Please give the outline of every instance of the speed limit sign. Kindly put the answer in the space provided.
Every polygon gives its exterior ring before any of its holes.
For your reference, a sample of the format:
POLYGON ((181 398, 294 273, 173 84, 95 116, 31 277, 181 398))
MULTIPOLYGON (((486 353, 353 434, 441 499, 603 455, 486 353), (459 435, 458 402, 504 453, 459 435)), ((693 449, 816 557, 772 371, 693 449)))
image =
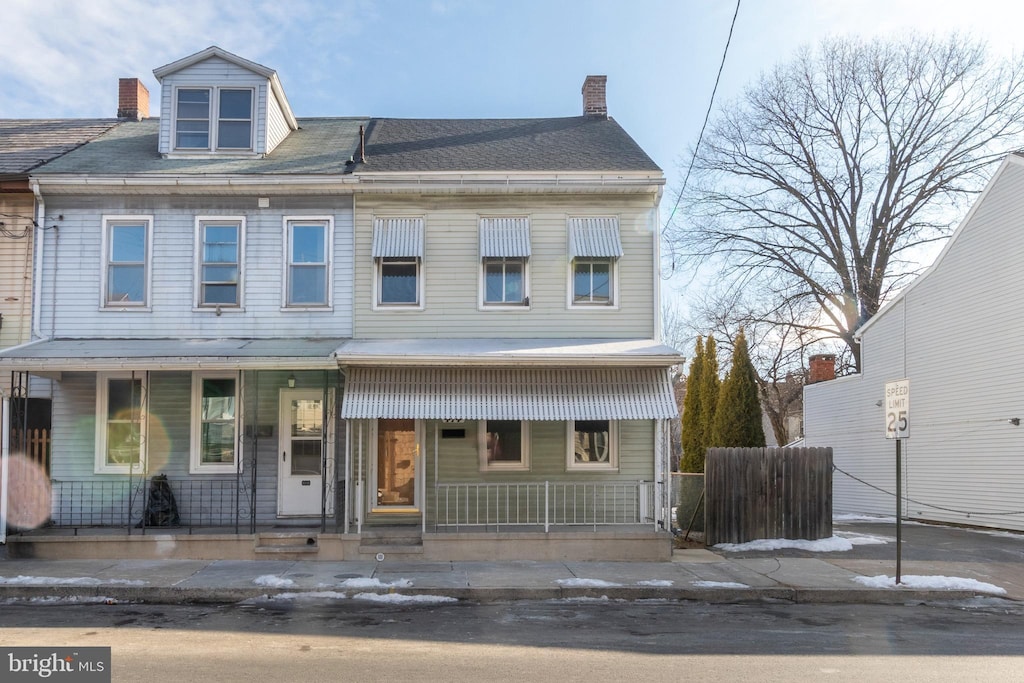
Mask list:
POLYGON ((909 378, 896 381, 885 383, 885 438, 890 439, 903 439, 909 437, 909 378))

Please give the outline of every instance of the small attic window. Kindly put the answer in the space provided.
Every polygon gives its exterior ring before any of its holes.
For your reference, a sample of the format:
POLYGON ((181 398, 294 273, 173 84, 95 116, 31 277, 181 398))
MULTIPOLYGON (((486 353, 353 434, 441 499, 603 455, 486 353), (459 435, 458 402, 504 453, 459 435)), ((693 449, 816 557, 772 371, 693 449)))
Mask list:
POLYGON ((253 113, 253 90, 246 88, 179 88, 176 92, 175 115, 175 149, 201 151, 216 150, 249 151, 253 149, 252 133, 253 113))

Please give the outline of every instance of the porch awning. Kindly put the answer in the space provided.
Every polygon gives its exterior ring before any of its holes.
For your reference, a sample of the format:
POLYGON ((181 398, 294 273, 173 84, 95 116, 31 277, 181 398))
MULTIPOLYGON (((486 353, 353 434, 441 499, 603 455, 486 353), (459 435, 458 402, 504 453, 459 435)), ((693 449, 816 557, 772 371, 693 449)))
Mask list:
POLYGON ((418 368, 371 368, 355 367, 348 370, 341 413, 343 419, 494 419, 552 421, 597 419, 659 419, 676 417, 678 413, 667 368, 418 368))
POLYGON ((524 217, 515 218, 481 218, 480 223, 480 258, 528 258, 531 254, 531 250, 528 218, 524 217))
POLYGON ((183 369, 237 370, 242 369, 266 369, 293 370, 308 369, 337 370, 337 362, 332 355, 338 344, 337 339, 308 339, 55 339, 33 342, 0 351, 0 370, 32 372, 93 371, 183 369))
POLYGON ((598 258, 620 258, 623 254, 617 217, 575 217, 569 219, 569 249, 571 258, 585 257, 598 258))
POLYGON ((372 250, 372 258, 423 258, 424 251, 423 244, 423 218, 378 218, 374 220, 372 250))

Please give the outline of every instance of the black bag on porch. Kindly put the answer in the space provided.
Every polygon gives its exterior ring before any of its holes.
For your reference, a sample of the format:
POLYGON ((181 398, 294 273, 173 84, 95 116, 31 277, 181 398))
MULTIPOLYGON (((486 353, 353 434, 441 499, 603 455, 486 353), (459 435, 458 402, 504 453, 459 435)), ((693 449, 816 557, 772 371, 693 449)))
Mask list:
POLYGON ((161 474, 152 477, 147 501, 143 518, 135 527, 140 528, 144 526, 151 527, 158 527, 177 526, 181 523, 175 499, 168 482, 166 475, 161 474))

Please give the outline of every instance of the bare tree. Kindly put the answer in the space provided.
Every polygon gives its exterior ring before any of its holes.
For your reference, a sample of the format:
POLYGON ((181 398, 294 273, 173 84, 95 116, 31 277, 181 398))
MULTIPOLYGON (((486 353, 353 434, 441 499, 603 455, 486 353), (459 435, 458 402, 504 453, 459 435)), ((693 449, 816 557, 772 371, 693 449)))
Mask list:
POLYGON ((721 260, 721 273, 748 282, 766 276, 772 278, 779 301, 799 307, 812 302, 816 315, 798 322, 805 330, 840 338, 851 352, 855 369, 860 367, 860 349, 853 332, 919 270, 915 250, 947 236, 962 204, 981 188, 992 162, 1014 148, 1024 132, 1024 69, 1020 63, 990 62, 982 44, 959 36, 942 39, 914 36, 898 41, 828 40, 816 50, 802 49, 792 62, 769 70, 736 101, 727 105, 710 128, 694 162, 694 181, 685 198, 685 217, 670 228, 669 238, 676 256, 705 264, 712 255, 721 260))

